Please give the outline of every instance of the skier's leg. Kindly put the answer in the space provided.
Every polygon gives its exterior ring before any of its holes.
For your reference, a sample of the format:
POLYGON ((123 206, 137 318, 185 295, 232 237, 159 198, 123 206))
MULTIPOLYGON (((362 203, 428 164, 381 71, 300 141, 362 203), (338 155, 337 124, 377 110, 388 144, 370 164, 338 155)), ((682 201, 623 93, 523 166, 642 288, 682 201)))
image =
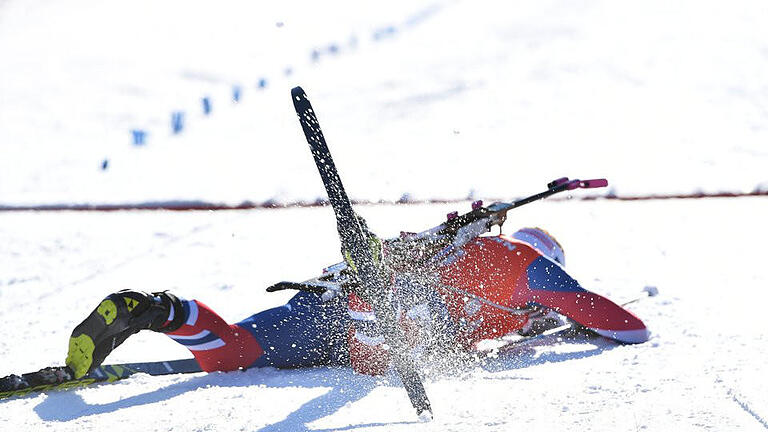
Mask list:
POLYGON ((197 300, 182 300, 180 313, 184 319, 182 325, 174 331, 166 333, 169 337, 189 349, 203 370, 208 372, 215 371, 230 371, 248 367, 264 353, 261 345, 249 332, 245 331, 236 324, 229 324, 205 304, 197 300))
POLYGON ((149 294, 137 291, 125 290, 108 295, 91 314, 72 331, 66 363, 72 371, 75 378, 80 378, 101 364, 110 352, 130 336, 143 329, 165 332, 174 331, 181 323, 179 318, 169 317, 173 310, 181 304, 175 296, 165 292, 149 294))
POLYGON ((264 349, 264 355, 256 360, 252 366, 269 366, 281 368, 300 367, 318 365, 336 365, 349 364, 349 355, 347 345, 347 331, 349 327, 349 320, 346 301, 338 298, 324 303, 318 295, 300 291, 286 305, 260 312, 242 321, 238 325, 254 337, 264 349))
POLYGON ((202 302, 195 300, 190 301, 182 300, 184 323, 175 331, 168 333, 169 337, 188 348, 204 371, 226 371, 249 367, 298 367, 325 364, 348 364, 348 353, 346 342, 346 332, 349 322, 345 303, 338 299, 324 304, 317 294, 300 292, 285 305, 260 312, 236 324, 228 324, 202 302))
POLYGON ((323 303, 316 294, 299 293, 286 305, 258 313, 239 323, 230 325, 202 302, 182 300, 168 293, 147 294, 135 291, 122 291, 106 297, 93 312, 73 331, 66 363, 77 377, 82 377, 103 362, 107 355, 130 336, 143 329, 147 329, 167 333, 172 339, 188 348, 204 371, 226 371, 253 366, 295 367, 322 364, 343 364, 348 362, 345 332, 348 326, 345 302, 339 300, 323 303), (263 346, 268 347, 266 355, 263 346))

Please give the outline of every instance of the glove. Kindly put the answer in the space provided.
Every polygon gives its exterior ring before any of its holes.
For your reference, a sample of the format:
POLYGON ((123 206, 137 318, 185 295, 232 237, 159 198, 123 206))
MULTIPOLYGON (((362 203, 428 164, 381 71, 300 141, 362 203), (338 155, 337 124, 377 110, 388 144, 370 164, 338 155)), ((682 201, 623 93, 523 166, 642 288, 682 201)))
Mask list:
POLYGON ((470 223, 458 229, 454 237, 452 244, 455 248, 459 248, 466 244, 473 239, 489 231, 490 231, 491 219, 487 217, 470 223))
POLYGON ((342 287, 339 285, 330 285, 326 287, 326 289, 321 295, 321 299, 323 302, 327 302, 337 297, 342 294, 342 287))
POLYGON ((321 277, 316 285, 326 289, 321 295, 322 302, 327 302, 341 295, 345 295, 356 290, 359 285, 359 279, 356 273, 347 266, 338 265, 339 267, 327 269, 332 271, 321 277))

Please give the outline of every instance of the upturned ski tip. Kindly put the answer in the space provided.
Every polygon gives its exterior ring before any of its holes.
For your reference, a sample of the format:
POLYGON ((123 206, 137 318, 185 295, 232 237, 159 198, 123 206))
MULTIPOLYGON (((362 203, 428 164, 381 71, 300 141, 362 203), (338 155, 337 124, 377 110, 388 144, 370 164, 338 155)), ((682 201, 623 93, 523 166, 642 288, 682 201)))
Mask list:
POLYGON ((299 86, 295 86, 291 91, 291 94, 294 99, 298 99, 302 97, 306 98, 306 94, 304 90, 299 86))

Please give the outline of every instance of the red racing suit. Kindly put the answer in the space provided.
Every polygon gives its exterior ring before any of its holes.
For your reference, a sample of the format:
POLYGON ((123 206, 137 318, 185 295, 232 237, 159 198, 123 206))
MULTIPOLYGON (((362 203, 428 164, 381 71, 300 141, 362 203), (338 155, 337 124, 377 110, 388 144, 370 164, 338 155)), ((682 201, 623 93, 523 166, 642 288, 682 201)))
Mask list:
MULTIPOLYGON (((432 343, 453 344, 465 350, 472 350, 481 340, 498 338, 521 329, 529 321, 532 311, 552 310, 603 336, 627 343, 645 342, 649 336, 648 330, 640 319, 608 299, 583 288, 556 263, 550 260, 529 244, 503 235, 477 237, 451 254, 436 267, 435 274, 424 283, 410 281, 406 278, 395 278, 392 282, 395 297, 407 299, 400 302, 400 321, 408 341, 416 352, 421 349, 420 345, 432 343), (398 295, 401 291, 428 293, 422 296, 398 295)), ((351 323, 348 334, 349 355, 352 366, 360 374, 383 374, 389 367, 389 353, 383 337, 377 333, 375 314, 371 306, 354 294, 349 294, 348 307, 351 323)))

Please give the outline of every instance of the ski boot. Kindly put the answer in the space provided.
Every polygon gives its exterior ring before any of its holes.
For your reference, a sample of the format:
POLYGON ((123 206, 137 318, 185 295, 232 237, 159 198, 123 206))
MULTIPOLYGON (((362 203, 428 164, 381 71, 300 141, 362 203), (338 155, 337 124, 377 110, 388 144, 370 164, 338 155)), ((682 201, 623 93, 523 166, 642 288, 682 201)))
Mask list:
POLYGON ((73 330, 70 340, 66 364, 72 371, 75 378, 81 378, 100 365, 111 351, 132 335, 143 329, 147 329, 164 333, 174 331, 182 325, 185 319, 181 302, 178 298, 167 292, 148 293, 130 290, 124 290, 108 295, 91 314, 73 330))

